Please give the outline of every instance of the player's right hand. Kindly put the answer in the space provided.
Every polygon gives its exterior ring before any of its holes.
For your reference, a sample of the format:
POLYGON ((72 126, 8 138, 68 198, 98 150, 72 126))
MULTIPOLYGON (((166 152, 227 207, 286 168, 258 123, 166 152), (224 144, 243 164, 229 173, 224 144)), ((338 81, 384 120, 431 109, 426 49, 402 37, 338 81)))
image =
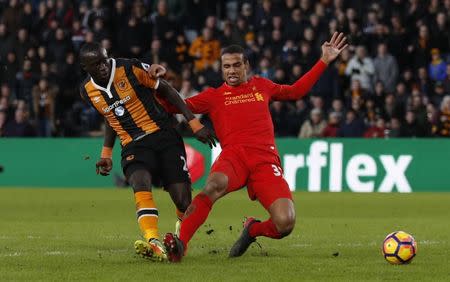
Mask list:
POLYGON ((109 174, 112 169, 113 163, 111 158, 101 158, 96 164, 96 173, 98 174, 102 174, 100 175, 105 176, 109 175, 109 174))
POLYGON ((153 78, 155 79, 159 78, 164 77, 167 71, 165 67, 161 65, 157 64, 152 64, 148 70, 149 75, 153 78))
POLYGON ((212 148, 216 146, 216 140, 218 140, 214 133, 209 129, 207 127, 203 126, 203 127, 194 133, 194 134, 196 138, 197 139, 203 143, 208 144, 210 148, 212 148))

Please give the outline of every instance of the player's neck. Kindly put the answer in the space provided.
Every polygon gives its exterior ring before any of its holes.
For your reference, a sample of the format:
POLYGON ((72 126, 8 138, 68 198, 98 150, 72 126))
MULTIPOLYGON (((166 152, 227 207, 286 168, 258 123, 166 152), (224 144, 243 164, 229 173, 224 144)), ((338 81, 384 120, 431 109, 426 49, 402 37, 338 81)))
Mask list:
POLYGON ((96 84, 104 88, 106 88, 108 86, 108 82, 110 81, 101 79, 100 78, 92 77, 93 81, 94 79, 95 84, 96 84))

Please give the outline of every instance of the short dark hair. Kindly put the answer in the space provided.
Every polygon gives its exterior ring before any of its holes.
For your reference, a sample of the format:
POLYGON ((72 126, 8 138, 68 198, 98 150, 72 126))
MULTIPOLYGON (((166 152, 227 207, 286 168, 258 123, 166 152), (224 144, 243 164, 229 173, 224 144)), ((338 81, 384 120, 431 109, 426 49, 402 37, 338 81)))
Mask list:
POLYGON ((88 53, 92 53, 97 52, 103 48, 100 43, 96 42, 88 42, 90 43, 85 43, 81 48, 79 54, 81 56, 88 53))
POLYGON ((235 45, 230 45, 222 49, 221 56, 222 56, 225 54, 236 54, 234 53, 242 54, 243 56, 244 62, 247 62, 248 60, 247 56, 246 56, 244 48, 243 48, 239 45, 237 45, 233 44, 235 45))

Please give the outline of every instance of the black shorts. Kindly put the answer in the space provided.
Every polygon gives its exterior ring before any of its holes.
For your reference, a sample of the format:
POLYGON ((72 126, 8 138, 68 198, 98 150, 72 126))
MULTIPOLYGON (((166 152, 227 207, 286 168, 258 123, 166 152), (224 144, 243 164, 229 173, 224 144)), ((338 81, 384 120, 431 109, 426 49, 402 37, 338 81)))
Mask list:
POLYGON ((122 158, 121 163, 124 174, 128 180, 134 171, 141 169, 145 169, 149 171, 152 177, 152 184, 155 186, 164 186, 175 183, 190 183, 191 181, 187 166, 186 155, 183 141, 180 135, 172 128, 162 129, 154 133, 147 135, 138 141, 133 141, 122 148, 122 158))

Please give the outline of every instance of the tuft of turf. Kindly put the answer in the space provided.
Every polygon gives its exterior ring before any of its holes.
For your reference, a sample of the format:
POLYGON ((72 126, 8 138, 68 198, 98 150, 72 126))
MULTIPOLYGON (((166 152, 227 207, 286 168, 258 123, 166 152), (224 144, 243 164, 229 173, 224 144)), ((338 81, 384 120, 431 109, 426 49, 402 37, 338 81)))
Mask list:
MULTIPOLYGON (((234 259, 227 258, 229 249, 241 232, 243 216, 250 215, 265 219, 267 215, 257 202, 250 202, 245 191, 235 192, 220 200, 214 207, 207 222, 194 237, 187 256, 181 264, 157 263, 142 259, 134 254, 133 243, 140 235, 135 216, 133 196, 131 190, 99 189, 0 189, 0 281, 13 280, 43 280, 166 281, 266 281, 333 280, 349 281, 374 280, 450 280, 449 258, 450 254, 450 194, 425 193, 405 194, 300 193, 294 194, 297 211, 297 224, 293 234, 281 240, 258 238, 259 245, 253 244, 244 256, 234 259), (418 254, 410 265, 393 266, 387 263, 381 255, 381 244, 386 234, 398 230, 403 230, 413 235, 418 242, 418 254)), ((155 190, 155 196, 160 212, 160 233, 173 232, 176 218, 175 209, 167 193, 155 190)))

